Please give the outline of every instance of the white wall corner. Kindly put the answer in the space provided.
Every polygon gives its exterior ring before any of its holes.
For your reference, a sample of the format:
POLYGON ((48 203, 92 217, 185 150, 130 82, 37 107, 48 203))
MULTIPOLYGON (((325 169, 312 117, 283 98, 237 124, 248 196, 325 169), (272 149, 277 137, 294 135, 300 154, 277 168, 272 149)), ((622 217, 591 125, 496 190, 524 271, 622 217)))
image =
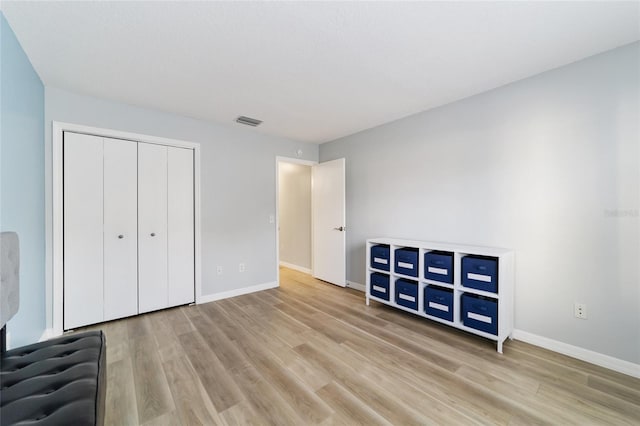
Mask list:
POLYGON ((363 292, 366 292, 366 285, 351 281, 347 281, 347 287, 350 288, 363 292))
POLYGON ((277 281, 265 283, 233 290, 222 292, 205 295, 202 295, 196 299, 196 304, 201 304, 243 295, 256 292, 278 287, 277 281))
POLYGON ((593 351, 551 339, 521 330, 515 329, 513 332, 513 338, 537 346, 606 368, 634 377, 640 378, 640 364, 637 364, 593 351))
POLYGON ((279 265, 290 269, 296 270, 303 273, 310 274, 311 274, 311 270, 310 268, 306 268, 301 266, 286 262, 280 260, 279 265))

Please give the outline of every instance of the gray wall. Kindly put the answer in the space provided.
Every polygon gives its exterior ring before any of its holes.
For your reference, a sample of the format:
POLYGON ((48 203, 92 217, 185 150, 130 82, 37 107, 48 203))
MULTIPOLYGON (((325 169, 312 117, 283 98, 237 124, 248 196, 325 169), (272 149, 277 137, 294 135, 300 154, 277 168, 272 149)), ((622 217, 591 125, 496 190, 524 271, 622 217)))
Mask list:
MULTIPOLYGON (((197 142, 201 144, 202 272, 203 295, 212 294, 275 281, 277 272, 276 255, 275 224, 269 223, 269 215, 275 215, 276 156, 296 157, 297 149, 303 149, 302 159, 317 160, 318 146, 260 134, 252 129, 231 122, 229 126, 210 123, 176 115, 68 92, 60 89, 47 87, 45 101, 46 145, 47 155, 47 204, 51 207, 51 130, 52 120, 197 142), (238 267, 241 262, 246 264, 246 271, 239 274, 238 267), (216 265, 223 266, 223 274, 219 276, 216 272, 216 265)), ((47 217, 47 224, 51 227, 51 217, 47 217)), ((48 271, 52 267, 49 258, 48 271)))
POLYGON ((1 88, 0 121, 0 231, 17 231, 20 241, 20 307, 14 318, 8 322, 7 327, 11 348, 38 341, 45 329, 45 226, 44 203, 45 184, 44 173, 44 87, 2 13, 0 13, 0 84, 1 88))
POLYGON ((279 162, 279 205, 278 209, 279 219, 279 237, 280 261, 289 263, 307 269, 311 269, 311 167, 306 165, 283 162, 279 162))
POLYGON ((348 280, 365 283, 365 239, 384 236, 512 248, 516 251, 515 328, 632 362, 640 364, 640 199, 640 65, 640 43, 636 43, 476 96, 321 145, 321 162, 345 156, 347 163, 348 280), (574 301, 588 304, 588 320, 573 317, 574 301))

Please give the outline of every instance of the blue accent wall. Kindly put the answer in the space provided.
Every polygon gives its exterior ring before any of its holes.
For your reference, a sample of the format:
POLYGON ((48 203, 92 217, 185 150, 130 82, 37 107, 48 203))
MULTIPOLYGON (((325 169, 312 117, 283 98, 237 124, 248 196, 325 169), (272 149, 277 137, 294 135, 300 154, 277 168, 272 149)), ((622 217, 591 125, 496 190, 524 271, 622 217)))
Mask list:
POLYGON ((40 338, 46 327, 45 290, 45 189, 44 166, 44 85, 35 71, 3 14, 0 12, 0 222, 0 231, 16 231, 19 235, 21 248, 20 283, 20 307, 18 313, 7 325, 11 348, 34 342, 40 338))

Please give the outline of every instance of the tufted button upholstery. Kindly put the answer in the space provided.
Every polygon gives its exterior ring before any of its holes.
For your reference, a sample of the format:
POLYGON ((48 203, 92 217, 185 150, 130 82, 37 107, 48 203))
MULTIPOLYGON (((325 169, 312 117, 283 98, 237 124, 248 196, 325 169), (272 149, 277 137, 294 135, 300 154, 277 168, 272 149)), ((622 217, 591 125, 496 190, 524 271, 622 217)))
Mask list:
POLYGON ((104 421, 104 410, 106 390, 106 342, 104 334, 100 331, 95 331, 70 335, 7 351, 2 355, 0 369, 0 425, 32 425, 36 426, 53 425, 102 425, 104 421))

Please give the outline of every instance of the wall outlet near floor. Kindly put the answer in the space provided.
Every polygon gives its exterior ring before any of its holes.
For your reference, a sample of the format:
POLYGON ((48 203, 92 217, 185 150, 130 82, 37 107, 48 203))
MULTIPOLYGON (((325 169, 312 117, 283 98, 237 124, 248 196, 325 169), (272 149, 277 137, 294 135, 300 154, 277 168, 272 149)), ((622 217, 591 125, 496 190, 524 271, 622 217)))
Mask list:
POLYGON ((583 303, 574 302, 574 315, 576 318, 583 319, 587 319, 587 305, 583 303))
POLYGON ((223 270, 222 266, 217 266, 217 275, 222 275, 223 271, 223 270))
POLYGON ((243 263, 239 263, 239 272, 241 273, 245 271, 245 264, 243 263))

